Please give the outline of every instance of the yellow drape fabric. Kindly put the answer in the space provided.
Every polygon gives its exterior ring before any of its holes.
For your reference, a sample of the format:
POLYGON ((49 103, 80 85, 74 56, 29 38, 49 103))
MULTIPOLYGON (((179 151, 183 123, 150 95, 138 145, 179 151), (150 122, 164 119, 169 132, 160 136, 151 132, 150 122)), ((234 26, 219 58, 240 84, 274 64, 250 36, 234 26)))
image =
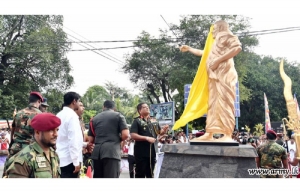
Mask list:
POLYGON ((213 25, 210 27, 210 31, 208 35, 200 62, 196 75, 191 86, 186 106, 183 113, 180 118, 180 119, 176 121, 172 129, 176 130, 185 125, 189 122, 202 116, 206 113, 207 113, 208 107, 208 99, 209 95, 208 86, 208 76, 206 67, 206 63, 207 59, 212 47, 214 40, 212 35, 213 25))

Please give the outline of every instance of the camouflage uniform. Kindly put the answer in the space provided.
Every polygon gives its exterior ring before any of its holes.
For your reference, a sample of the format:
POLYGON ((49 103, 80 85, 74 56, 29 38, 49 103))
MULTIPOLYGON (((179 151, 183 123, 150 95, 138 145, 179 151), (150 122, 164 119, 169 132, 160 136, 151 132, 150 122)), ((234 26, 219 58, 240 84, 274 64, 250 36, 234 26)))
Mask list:
POLYGON ((9 151, 9 154, 6 160, 2 177, 4 177, 8 162, 9 159, 31 143, 33 142, 33 137, 34 131, 32 127, 30 125, 31 121, 36 114, 41 113, 41 111, 37 108, 31 105, 28 106, 28 107, 17 112, 17 113, 14 118, 12 125, 14 132, 12 137, 12 141, 10 143, 8 151, 9 151))
POLYGON ((7 164, 8 168, 4 177, 11 178, 60 178, 60 173, 61 175, 59 164, 59 158, 57 154, 53 148, 50 148, 50 160, 47 159, 44 152, 38 143, 34 142, 26 147, 18 153, 9 159, 7 164))
MULTIPOLYGON (((276 140, 268 140, 268 142, 262 145, 257 148, 258 155, 260 159, 260 164, 261 168, 268 169, 282 169, 282 161, 283 159, 287 159, 287 154, 284 147, 281 146, 274 141, 276 140)), ((262 175, 259 177, 264 178, 282 178, 282 176, 280 175, 262 175)))
POLYGON ((37 114, 42 112, 37 108, 33 106, 30 106, 28 107, 17 112, 17 113, 14 118, 12 125, 14 129, 14 133, 12 137, 13 137, 9 148, 9 155, 8 159, 12 156, 14 155, 32 142, 33 142, 33 135, 34 131, 32 127, 30 125, 32 118, 37 114))

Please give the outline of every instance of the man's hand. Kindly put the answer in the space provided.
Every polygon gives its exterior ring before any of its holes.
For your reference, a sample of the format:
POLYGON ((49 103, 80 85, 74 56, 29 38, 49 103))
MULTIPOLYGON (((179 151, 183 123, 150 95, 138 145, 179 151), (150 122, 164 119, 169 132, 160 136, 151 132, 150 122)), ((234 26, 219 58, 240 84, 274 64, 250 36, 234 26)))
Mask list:
POLYGON ((168 130, 169 129, 169 125, 164 125, 161 130, 160 135, 164 135, 168 130))
POLYGON ((168 135, 166 134, 162 135, 161 134, 158 138, 158 141, 162 143, 165 139, 166 141, 166 139, 168 135))
POLYGON ((76 166, 75 167, 75 171, 74 169, 73 173, 78 173, 80 170, 80 165, 76 166))
POLYGON ((89 153, 92 153, 95 145, 92 143, 88 143, 86 148, 89 153))
POLYGON ((153 143, 157 140, 156 139, 152 137, 146 137, 146 140, 150 143, 152 144, 153 143))
POLYGON ((181 53, 182 52, 186 52, 189 51, 190 47, 186 45, 182 45, 180 48, 181 53))

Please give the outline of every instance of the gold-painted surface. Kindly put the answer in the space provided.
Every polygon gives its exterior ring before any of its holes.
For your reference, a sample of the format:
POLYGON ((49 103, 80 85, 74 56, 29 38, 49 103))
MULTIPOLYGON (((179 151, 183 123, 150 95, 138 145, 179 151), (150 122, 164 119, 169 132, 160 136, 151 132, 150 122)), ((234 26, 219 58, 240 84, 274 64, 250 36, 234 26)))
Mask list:
POLYGON ((284 127, 285 135, 286 138, 286 133, 285 124, 288 128, 288 130, 292 130, 294 132, 296 147, 297 153, 296 151, 296 156, 299 161, 300 159, 300 130, 299 132, 300 125, 300 121, 297 113, 297 109, 296 102, 294 101, 291 88, 292 88, 292 82, 291 80, 286 74, 283 67, 283 60, 281 60, 280 67, 280 74, 282 79, 284 83, 284 88, 283 92, 286 103, 288 114, 287 118, 284 118, 282 119, 284 127))

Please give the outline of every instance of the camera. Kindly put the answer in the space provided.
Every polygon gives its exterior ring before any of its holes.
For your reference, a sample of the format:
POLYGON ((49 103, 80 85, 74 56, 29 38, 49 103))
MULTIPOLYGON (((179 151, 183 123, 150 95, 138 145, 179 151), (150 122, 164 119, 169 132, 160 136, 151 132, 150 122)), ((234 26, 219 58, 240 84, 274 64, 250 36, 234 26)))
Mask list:
POLYGON ((255 139, 253 138, 249 138, 248 141, 248 143, 255 143, 255 139))
POLYGON ((239 134, 240 143, 243 144, 247 144, 248 140, 247 139, 248 136, 247 131, 246 133, 243 126, 241 129, 241 132, 239 134))

